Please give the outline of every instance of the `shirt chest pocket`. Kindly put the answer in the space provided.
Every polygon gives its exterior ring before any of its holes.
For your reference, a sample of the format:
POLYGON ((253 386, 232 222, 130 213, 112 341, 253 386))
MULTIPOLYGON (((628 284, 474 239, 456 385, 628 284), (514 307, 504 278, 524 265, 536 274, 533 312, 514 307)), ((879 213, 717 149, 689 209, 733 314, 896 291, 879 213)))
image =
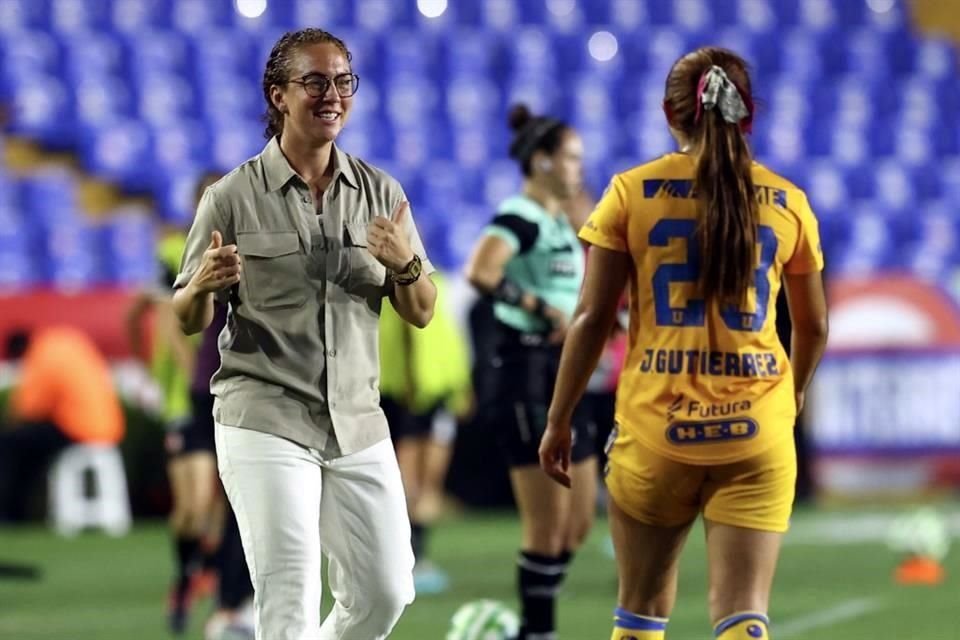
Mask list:
POLYGON ((343 245, 349 269, 349 273, 346 283, 346 290, 351 294, 369 297, 382 297, 383 288, 386 281, 386 268, 375 259, 368 249, 367 244, 367 224, 363 222, 344 223, 343 245))
POLYGON ((261 310, 268 310, 302 306, 307 301, 307 288, 304 259, 300 252, 299 236, 296 231, 238 233, 237 240, 243 269, 247 300, 254 307, 261 310))

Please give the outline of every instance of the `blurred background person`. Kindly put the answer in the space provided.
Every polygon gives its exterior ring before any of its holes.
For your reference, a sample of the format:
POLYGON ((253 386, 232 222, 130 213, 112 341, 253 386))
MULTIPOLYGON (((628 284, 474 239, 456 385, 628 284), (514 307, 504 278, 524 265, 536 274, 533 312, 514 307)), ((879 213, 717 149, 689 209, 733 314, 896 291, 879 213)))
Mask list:
POLYGON ((441 514, 444 504, 444 484, 458 424, 471 411, 472 399, 469 356, 466 340, 450 309, 446 280, 438 271, 431 276, 438 291, 434 317, 424 329, 414 329, 399 316, 390 304, 383 305, 380 322, 381 401, 392 435, 403 480, 411 523, 412 543, 415 559, 414 580, 417 593, 426 595, 447 590, 449 579, 445 571, 430 560, 428 544, 433 524, 441 514))
MULTIPOLYGON (((196 423, 191 382, 197 359, 197 341, 182 334, 170 300, 172 288, 178 271, 186 241, 186 232, 183 227, 171 225, 161 231, 156 256, 161 277, 158 283, 135 294, 127 315, 127 331, 133 353, 147 363, 160 392, 160 417, 166 427, 167 472, 171 491, 172 506, 169 519, 174 545, 175 572, 168 598, 168 626, 175 635, 186 631, 191 606, 198 597, 209 595, 213 586, 216 553, 222 517, 214 508, 216 501, 216 468, 212 433, 206 436, 196 423), (148 341, 146 327, 148 314, 152 321, 152 340, 148 341)), ((195 190, 195 203, 206 187, 218 179, 213 174, 200 179, 195 190)), ((209 403, 197 396, 201 403, 200 410, 209 403)))
POLYGON ((24 521, 26 517, 30 497, 56 455, 72 444, 118 444, 124 436, 125 420, 108 365, 94 343, 84 333, 68 327, 51 327, 29 331, 14 331, 7 337, 6 358, 20 363, 19 377, 13 389, 0 433, 0 524, 24 521))
POLYGON ((553 484, 537 465, 537 446, 546 424, 546 411, 558 367, 560 351, 583 278, 584 253, 575 232, 561 205, 583 187, 583 143, 577 133, 563 121, 545 116, 534 116, 525 105, 516 105, 509 114, 509 124, 514 133, 509 155, 517 162, 524 177, 523 192, 504 201, 479 240, 465 268, 468 280, 483 294, 493 299, 496 322, 495 405, 489 425, 507 460, 522 527, 521 548, 517 559, 518 585, 521 607, 520 640, 548 637, 556 632, 556 598, 573 556, 592 527, 596 492, 596 435, 589 420, 576 420, 577 438, 571 473, 578 477, 577 490, 569 492, 553 484))

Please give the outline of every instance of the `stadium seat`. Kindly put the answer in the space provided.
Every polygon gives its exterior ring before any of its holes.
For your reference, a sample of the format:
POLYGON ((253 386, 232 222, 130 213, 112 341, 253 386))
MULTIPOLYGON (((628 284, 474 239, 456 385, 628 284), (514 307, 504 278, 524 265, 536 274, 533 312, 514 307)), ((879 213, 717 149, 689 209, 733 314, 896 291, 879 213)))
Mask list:
MULTIPOLYGON (((153 193, 161 220, 186 221, 192 213, 192 182, 202 170, 231 168, 262 150, 262 68, 279 34, 302 24, 322 25, 346 41, 362 83, 340 146, 362 158, 376 158, 401 176, 412 202, 428 216, 440 216, 444 200, 460 209, 488 212, 520 179, 506 152, 511 136, 504 117, 511 104, 524 101, 535 112, 564 118, 578 129, 587 143, 585 175, 591 189, 601 190, 614 172, 674 148, 661 109, 664 75, 680 55, 700 44, 727 46, 743 54, 753 66, 754 89, 761 105, 751 142, 755 157, 809 189, 816 209, 824 219, 850 215, 850 208, 873 206, 890 218, 914 197, 917 216, 960 197, 960 100, 956 47, 946 39, 916 33, 902 2, 883 13, 861 1, 805 0, 591 0, 483 0, 449 4, 442 17, 425 17, 415 0, 295 0, 267 3, 265 14, 254 19, 240 15, 231 0, 0 0, 0 97, 13 105, 9 132, 55 150, 76 152, 83 168, 132 192, 153 193), (617 38, 617 52, 611 60, 598 60, 588 48, 591 36, 603 29, 617 38)), ((112 256, 79 275, 62 272, 36 236, 24 245, 8 245, 10 258, 0 266, 0 283, 21 282, 32 267, 19 258, 27 246, 40 246, 37 272, 67 278, 141 278, 112 256)), ((857 258, 849 231, 829 226, 840 262, 854 268, 910 268, 911 260, 881 249, 857 258)), ((54 220, 67 225, 79 215, 75 202, 67 198, 17 209, 16 217, 34 215, 44 229, 54 220)), ((21 201, 31 186, 5 189, 0 179, 0 213, 21 201)), ((957 259, 957 250, 937 252, 924 269, 957 259)), ((452 226, 434 224, 430 233, 459 233, 452 226)), ((461 255, 455 241, 446 255, 461 255)), ((910 255, 924 253, 919 240, 910 255)))

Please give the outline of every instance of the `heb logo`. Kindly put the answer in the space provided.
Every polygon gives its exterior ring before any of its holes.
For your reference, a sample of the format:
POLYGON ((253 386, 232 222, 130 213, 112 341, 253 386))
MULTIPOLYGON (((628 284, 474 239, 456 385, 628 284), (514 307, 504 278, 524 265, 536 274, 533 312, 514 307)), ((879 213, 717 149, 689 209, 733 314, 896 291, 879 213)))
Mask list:
POLYGON ((754 420, 747 418, 734 418, 729 420, 705 422, 681 422, 672 424, 667 428, 666 435, 667 439, 677 445, 705 443, 748 439, 754 437, 760 428, 754 420))

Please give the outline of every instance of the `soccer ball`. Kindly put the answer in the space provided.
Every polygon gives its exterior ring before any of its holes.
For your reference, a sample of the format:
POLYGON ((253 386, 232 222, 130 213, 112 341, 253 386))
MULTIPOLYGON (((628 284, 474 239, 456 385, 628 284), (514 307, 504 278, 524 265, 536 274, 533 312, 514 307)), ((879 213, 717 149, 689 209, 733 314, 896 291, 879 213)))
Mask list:
POLYGON ((888 534, 888 544, 892 550, 914 556, 929 558, 936 561, 942 561, 947 554, 950 544, 950 534, 946 521, 934 508, 923 508, 896 519, 888 534))
POLYGON ((451 627, 445 640, 512 640, 519 634, 519 620, 516 614, 502 603, 492 600, 478 600, 463 605, 456 612, 451 621, 451 627))

